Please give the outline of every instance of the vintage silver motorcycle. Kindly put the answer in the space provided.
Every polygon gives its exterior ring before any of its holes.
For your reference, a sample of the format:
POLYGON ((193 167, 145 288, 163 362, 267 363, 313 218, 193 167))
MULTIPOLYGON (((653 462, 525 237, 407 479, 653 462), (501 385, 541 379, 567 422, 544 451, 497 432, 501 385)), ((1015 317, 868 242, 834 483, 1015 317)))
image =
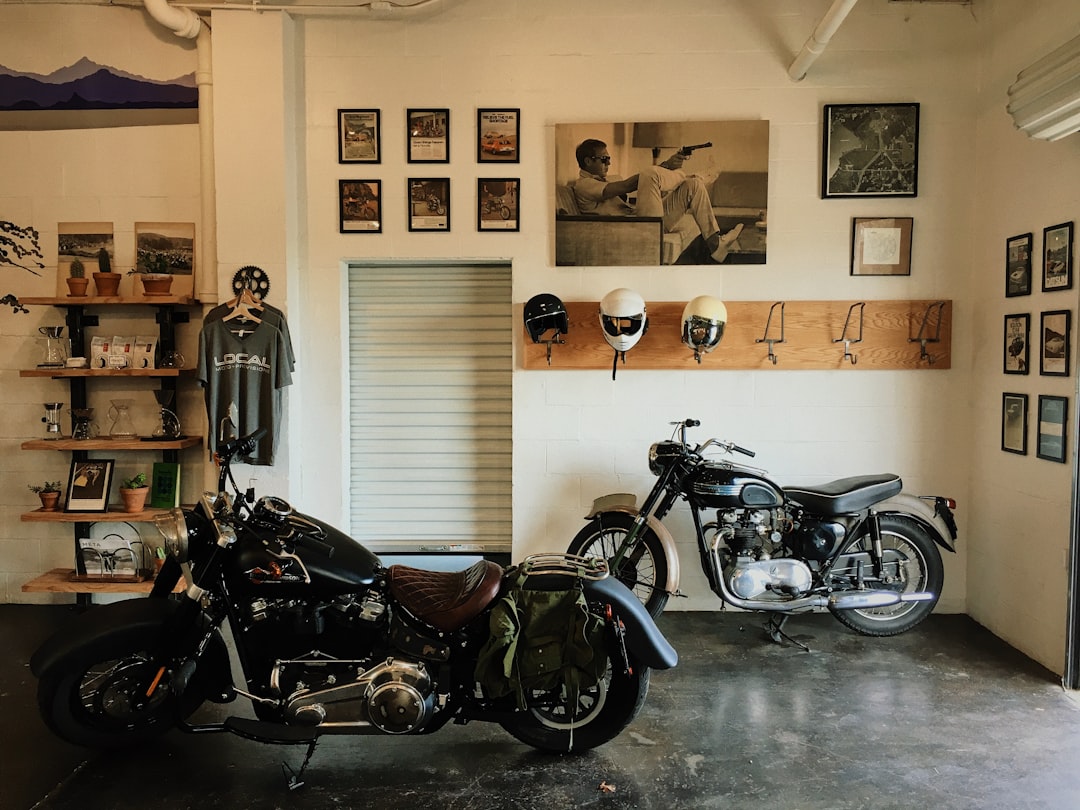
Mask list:
POLYGON ((791 614, 827 608, 840 622, 863 635, 892 636, 914 628, 930 614, 939 598, 944 576, 939 547, 955 553, 955 500, 941 496, 918 496, 904 492, 901 478, 893 473, 842 478, 814 487, 782 487, 767 478, 765 471, 731 461, 705 457, 706 450, 755 455, 732 442, 709 439, 701 444, 687 443, 686 430, 701 423, 688 418, 676 423, 672 439, 651 445, 648 468, 658 478, 639 509, 634 494, 611 494, 595 500, 586 525, 568 546, 569 553, 606 559, 611 571, 632 590, 655 618, 662 612, 670 597, 679 594, 679 561, 672 536, 662 522, 680 498, 690 504, 703 569, 712 590, 729 606, 771 614, 766 628, 776 642, 785 637, 782 625, 791 614))

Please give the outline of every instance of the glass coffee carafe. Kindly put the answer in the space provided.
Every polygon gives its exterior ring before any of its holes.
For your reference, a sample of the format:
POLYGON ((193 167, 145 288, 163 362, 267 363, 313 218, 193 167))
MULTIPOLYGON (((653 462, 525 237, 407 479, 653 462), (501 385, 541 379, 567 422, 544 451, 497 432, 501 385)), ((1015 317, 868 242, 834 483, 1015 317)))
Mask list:
POLYGON ((71 416, 73 421, 72 432, 72 438, 76 440, 87 440, 97 438, 99 431, 97 424, 93 422, 94 408, 75 408, 68 411, 71 416))
POLYGON ((64 339, 62 337, 64 326, 43 326, 38 329, 44 340, 44 355, 39 367, 64 367, 68 354, 64 339))
POLYGON ((107 415, 113 422, 109 430, 109 439, 133 439, 138 437, 131 418, 130 410, 133 400, 129 399, 113 399, 107 415))

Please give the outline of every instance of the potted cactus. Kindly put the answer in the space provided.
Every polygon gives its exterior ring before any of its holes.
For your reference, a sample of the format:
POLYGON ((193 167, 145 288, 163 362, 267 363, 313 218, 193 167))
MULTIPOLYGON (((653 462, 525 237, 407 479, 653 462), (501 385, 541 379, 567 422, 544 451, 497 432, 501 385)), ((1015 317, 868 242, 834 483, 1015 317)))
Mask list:
POLYGON ((74 258, 69 265, 69 276, 66 280, 69 290, 69 297, 85 297, 89 281, 85 276, 85 267, 82 261, 78 258, 74 258))
POLYGON ((106 248, 102 247, 98 250, 97 259, 99 270, 93 274, 98 296, 117 296, 119 284, 122 277, 120 273, 113 272, 111 268, 111 258, 106 248))
POLYGON ((31 484, 27 487, 40 497, 41 505, 41 510, 47 512, 57 511, 58 503, 61 492, 59 481, 51 482, 47 481, 40 485, 31 484))
POLYGON ((145 503, 149 489, 145 472, 140 472, 135 475, 122 481, 120 489, 120 493, 124 503, 123 511, 127 513, 136 513, 144 511, 145 503))

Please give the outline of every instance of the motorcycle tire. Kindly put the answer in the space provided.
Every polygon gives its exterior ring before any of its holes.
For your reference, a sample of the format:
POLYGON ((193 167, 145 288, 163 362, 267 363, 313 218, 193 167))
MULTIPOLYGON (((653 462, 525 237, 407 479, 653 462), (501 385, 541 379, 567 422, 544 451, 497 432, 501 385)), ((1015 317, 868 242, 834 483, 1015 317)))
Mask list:
POLYGON ((504 205, 500 209, 500 213, 503 220, 509 220, 511 213, 510 208, 504 205))
MULTIPOLYGON (((639 713, 644 703, 649 688, 650 672, 649 667, 633 666, 630 672, 615 671, 610 666, 607 673, 595 687, 583 690, 578 697, 576 714, 572 719, 569 715, 565 692, 561 692, 561 699, 553 705, 545 705, 541 708, 531 708, 502 723, 503 728, 518 740, 540 750, 562 753, 587 751, 613 739, 625 729, 639 713)), ((533 697, 542 704, 550 699, 550 694, 536 693, 533 697)))
MULTIPOLYGON (((631 590, 654 619, 661 615, 670 596, 665 589, 668 575, 668 567, 664 549, 659 537, 651 528, 646 527, 640 535, 636 545, 623 560, 616 571, 613 567, 610 572, 631 590)), ((574 537, 567 549, 568 553, 586 557, 597 557, 607 560, 610 568, 614 555, 633 525, 634 517, 624 512, 608 512, 597 516, 574 537)))
POLYGON ((42 677, 37 693, 39 710, 46 725, 61 738, 76 745, 97 748, 118 748, 135 746, 162 735, 178 721, 191 715, 204 701, 196 690, 190 690, 180 699, 170 689, 171 673, 167 671, 161 679, 153 698, 142 708, 135 708, 131 696, 153 680, 149 651, 159 637, 157 629, 148 628, 117 637, 104 639, 81 650, 80 663, 72 667, 60 667, 42 677))
MULTIPOLYGON (((880 517, 883 550, 893 553, 904 561, 886 565, 886 574, 892 575, 892 582, 863 578, 869 588, 898 589, 905 593, 927 591, 935 595, 931 601, 901 603, 883 608, 842 610, 829 608, 835 618, 849 628, 863 635, 878 637, 897 635, 911 629, 923 621, 933 610, 939 598, 944 579, 943 563, 937 546, 926 530, 914 521, 894 515, 885 515, 880 517)), ((846 578, 845 555, 856 554, 863 558, 872 546, 868 529, 852 539, 842 550, 831 572, 833 583, 846 578)))

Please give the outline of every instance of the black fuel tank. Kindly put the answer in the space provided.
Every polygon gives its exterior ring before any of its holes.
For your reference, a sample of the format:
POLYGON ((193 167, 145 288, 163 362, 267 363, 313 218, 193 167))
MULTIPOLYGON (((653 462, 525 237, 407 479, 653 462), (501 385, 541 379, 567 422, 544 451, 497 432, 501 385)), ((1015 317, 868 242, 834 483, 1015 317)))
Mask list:
POLYGON ((780 488, 767 479, 746 471, 706 463, 694 470, 684 482, 684 489, 697 507, 722 508, 767 508, 779 506, 783 503, 783 494, 780 488))

